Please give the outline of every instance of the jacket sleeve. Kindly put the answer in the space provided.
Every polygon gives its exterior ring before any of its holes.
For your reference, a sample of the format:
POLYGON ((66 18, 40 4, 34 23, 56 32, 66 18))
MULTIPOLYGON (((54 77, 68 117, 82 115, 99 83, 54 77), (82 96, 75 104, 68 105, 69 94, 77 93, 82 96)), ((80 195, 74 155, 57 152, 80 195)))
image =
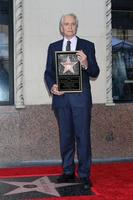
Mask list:
POLYGON ((99 67, 96 60, 95 53, 95 47, 93 43, 92 44, 90 48, 91 49, 89 53, 88 54, 88 69, 85 71, 88 73, 90 77, 95 78, 99 75, 100 69, 99 71, 99 67))
POLYGON ((56 83, 56 79, 55 66, 55 58, 54 51, 52 49, 52 45, 49 45, 48 49, 47 58, 46 65, 46 69, 44 73, 44 81, 45 81, 49 91, 50 92, 53 85, 54 84, 56 83))

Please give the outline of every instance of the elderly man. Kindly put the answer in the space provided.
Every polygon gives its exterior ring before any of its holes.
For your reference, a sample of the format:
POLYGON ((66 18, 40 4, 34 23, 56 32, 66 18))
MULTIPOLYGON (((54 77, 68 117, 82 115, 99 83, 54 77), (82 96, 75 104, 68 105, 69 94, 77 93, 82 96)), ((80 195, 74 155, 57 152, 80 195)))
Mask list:
POLYGON ((91 76, 96 78, 99 74, 99 68, 96 61, 94 44, 91 42, 80 38, 76 36, 78 25, 78 20, 75 14, 66 14, 61 17, 60 24, 60 31, 63 37, 63 39, 50 44, 48 50, 45 75, 45 80, 48 87, 49 91, 52 95, 52 107, 58 122, 59 129, 60 135, 60 147, 62 162, 63 170, 63 174, 58 178, 58 182, 66 182, 73 181, 75 177, 75 165, 74 161, 75 149, 75 141, 77 146, 78 170, 79 179, 83 185, 83 189, 89 189, 92 185, 90 180, 91 162, 91 152, 90 129, 91 115, 92 101, 90 84, 89 79, 91 76), (76 51, 79 60, 82 67, 82 84, 83 88, 82 92, 69 93, 69 92, 66 93, 58 90, 58 86, 56 82, 55 51, 65 51, 67 50, 76 51))

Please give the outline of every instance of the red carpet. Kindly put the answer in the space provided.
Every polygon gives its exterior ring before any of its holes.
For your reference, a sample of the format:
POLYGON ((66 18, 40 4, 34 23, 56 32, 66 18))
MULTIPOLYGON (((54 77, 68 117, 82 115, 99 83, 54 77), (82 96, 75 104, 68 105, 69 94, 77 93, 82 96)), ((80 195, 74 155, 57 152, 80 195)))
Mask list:
MULTIPOLYGON (((88 196, 82 196, 66 197, 44 198, 39 199, 39 198, 35 199, 35 198, 29 200, 47 200, 45 199, 56 200, 58 199, 63 200, 133 200, 133 162, 129 162, 131 163, 119 163, 97 164, 93 164, 92 169, 92 177, 93 187, 92 189, 95 194, 96 195, 88 196)), ((57 175, 61 173, 62 172, 61 167, 27 167, 19 168, 21 167, 17 168, 1 168, 0 171, 0 178, 23 177, 38 176, 53 175, 57 175)), ((18 199, 13 199, 16 200, 18 199)))

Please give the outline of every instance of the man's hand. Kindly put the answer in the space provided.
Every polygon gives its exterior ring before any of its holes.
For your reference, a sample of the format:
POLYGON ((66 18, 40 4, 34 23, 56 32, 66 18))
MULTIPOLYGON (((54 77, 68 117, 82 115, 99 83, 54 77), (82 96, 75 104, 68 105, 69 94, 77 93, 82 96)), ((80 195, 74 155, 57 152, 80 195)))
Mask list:
POLYGON ((51 89, 51 92, 52 94, 60 96, 64 94, 65 93, 58 90, 58 85, 56 84, 54 84, 51 89))
POLYGON ((76 55, 78 56, 78 60, 79 60, 82 67, 86 69, 88 68, 88 62, 86 54, 81 50, 79 51, 77 51, 76 55))

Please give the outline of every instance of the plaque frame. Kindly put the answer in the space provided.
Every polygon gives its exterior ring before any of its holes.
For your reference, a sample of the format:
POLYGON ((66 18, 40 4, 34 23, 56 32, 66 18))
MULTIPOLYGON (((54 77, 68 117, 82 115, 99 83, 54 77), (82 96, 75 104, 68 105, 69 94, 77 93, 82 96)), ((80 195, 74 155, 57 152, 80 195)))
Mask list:
POLYGON ((76 54, 78 52, 76 51, 56 51, 55 54, 56 73, 56 81, 58 86, 58 90, 66 93, 67 92, 71 93, 76 92, 82 92, 82 68, 80 63, 76 54))

